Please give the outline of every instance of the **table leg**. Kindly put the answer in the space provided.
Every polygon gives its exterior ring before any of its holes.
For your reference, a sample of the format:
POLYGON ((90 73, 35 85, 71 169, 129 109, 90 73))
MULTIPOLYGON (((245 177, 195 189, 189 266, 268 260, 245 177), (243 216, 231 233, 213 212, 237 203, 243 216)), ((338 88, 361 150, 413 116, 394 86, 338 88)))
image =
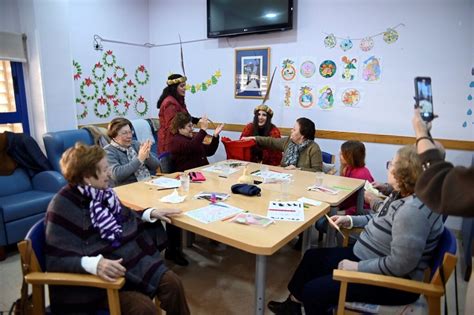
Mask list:
POLYGON ((265 308, 265 296, 266 274, 266 256, 262 255, 256 255, 256 262, 255 285, 255 315, 263 315, 265 308))
POLYGON ((185 234, 186 238, 185 243, 188 248, 193 246, 193 244, 195 240, 195 234, 192 232, 186 231, 185 234))
POLYGON ((302 248, 301 255, 304 256, 304 253, 309 249, 311 244, 310 245, 310 240, 311 230, 313 227, 313 225, 310 226, 310 227, 306 229, 303 233, 302 248))
POLYGON ((362 214, 364 213, 363 209, 364 205, 364 190, 365 192, 364 186, 357 191, 357 196, 356 213, 358 214, 362 214))
MULTIPOLYGON (((335 229, 328 224, 330 223, 328 223, 326 239, 326 247, 334 247, 335 245, 335 229)), ((340 209, 337 207, 330 207, 330 210, 328 216, 330 217, 333 215, 337 214, 337 211, 340 209)))

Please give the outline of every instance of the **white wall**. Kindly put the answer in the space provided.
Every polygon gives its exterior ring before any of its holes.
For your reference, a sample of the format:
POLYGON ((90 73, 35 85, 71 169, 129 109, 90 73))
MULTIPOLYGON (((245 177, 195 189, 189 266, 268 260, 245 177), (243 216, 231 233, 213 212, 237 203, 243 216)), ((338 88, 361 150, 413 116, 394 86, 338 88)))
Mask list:
MULTIPOLYGON (((157 117, 156 100, 150 99, 151 80, 154 76, 150 69, 149 48, 103 42, 103 51, 93 50, 93 36, 96 34, 106 39, 130 42, 143 44, 149 41, 148 13, 149 9, 147 0, 130 1, 126 0, 104 0, 100 1, 86 0, 71 0, 69 5, 71 14, 68 23, 70 27, 70 35, 72 58, 80 63, 83 73, 81 79, 74 81, 75 97, 80 97, 80 85, 84 78, 92 77, 92 68, 98 61, 103 64, 102 57, 107 50, 111 50, 116 58, 116 64, 125 68, 127 75, 126 82, 130 79, 135 80, 134 75, 136 67, 142 64, 149 71, 151 78, 149 83, 143 86, 137 84, 138 90, 137 96, 143 96, 148 102, 149 110, 145 117, 157 117)), ((107 118, 99 118, 94 115, 93 110, 94 101, 86 101, 89 112, 88 116, 84 119, 79 120, 79 124, 107 122, 117 115, 113 113, 107 118)), ((125 115, 129 119, 133 119, 138 117, 133 109, 134 103, 125 115)), ((120 90, 118 98, 125 100, 122 89, 123 82, 119 84, 120 90)), ((113 69, 109 68, 106 77, 113 78, 113 69)), ((76 105, 69 103, 69 107, 76 108, 76 105)), ((83 108, 77 107, 79 113, 83 108)), ((72 70, 72 59, 69 66, 72 70)), ((99 91, 102 87, 102 82, 99 86, 99 91)))

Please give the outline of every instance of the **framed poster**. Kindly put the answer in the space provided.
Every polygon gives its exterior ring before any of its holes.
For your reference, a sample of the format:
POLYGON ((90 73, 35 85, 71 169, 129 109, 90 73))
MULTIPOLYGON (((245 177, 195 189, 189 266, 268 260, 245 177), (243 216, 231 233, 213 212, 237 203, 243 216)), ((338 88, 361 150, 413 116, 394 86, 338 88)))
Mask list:
POLYGON ((235 50, 235 87, 234 98, 246 98, 263 99, 266 93, 269 82, 269 73, 270 47, 264 48, 238 49, 235 50))

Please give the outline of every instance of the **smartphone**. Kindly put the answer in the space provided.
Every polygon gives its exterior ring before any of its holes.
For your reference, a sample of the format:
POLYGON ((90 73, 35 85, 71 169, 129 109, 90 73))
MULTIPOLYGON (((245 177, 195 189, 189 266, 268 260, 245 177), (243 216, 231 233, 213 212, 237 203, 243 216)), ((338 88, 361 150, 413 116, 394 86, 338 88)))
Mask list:
POLYGON ((421 116, 424 121, 428 122, 432 121, 434 117, 433 110, 432 92, 431 83, 431 77, 416 77, 414 80, 415 85, 415 89, 416 97, 415 95, 416 104, 416 108, 420 108, 420 112, 421 116))

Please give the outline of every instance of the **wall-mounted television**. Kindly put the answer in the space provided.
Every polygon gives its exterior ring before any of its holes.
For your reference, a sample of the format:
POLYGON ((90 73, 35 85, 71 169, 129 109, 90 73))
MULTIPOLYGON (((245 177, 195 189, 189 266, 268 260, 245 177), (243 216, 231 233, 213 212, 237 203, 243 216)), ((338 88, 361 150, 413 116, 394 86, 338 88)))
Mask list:
POLYGON ((212 38, 265 32, 291 30, 293 26, 293 0, 207 0, 207 28, 208 38, 212 38))

